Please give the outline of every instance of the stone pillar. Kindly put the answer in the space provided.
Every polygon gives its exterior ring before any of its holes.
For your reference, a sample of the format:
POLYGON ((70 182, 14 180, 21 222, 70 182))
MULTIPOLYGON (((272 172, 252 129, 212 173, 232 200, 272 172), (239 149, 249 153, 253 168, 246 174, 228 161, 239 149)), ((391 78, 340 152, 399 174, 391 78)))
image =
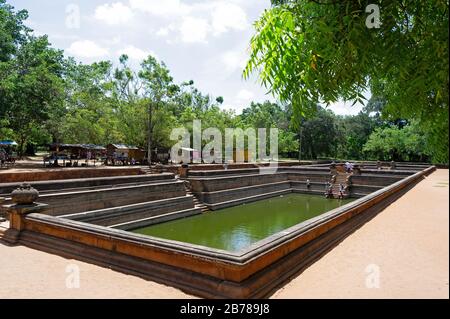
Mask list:
POLYGON ((17 243, 20 237, 20 233, 24 230, 25 226, 24 218, 31 213, 39 213, 44 211, 49 206, 46 204, 34 202, 39 196, 39 192, 28 184, 24 183, 11 193, 11 197, 13 204, 9 205, 4 205, 3 207, 8 215, 10 224, 8 229, 5 233, 3 239, 4 240, 11 244, 17 243))

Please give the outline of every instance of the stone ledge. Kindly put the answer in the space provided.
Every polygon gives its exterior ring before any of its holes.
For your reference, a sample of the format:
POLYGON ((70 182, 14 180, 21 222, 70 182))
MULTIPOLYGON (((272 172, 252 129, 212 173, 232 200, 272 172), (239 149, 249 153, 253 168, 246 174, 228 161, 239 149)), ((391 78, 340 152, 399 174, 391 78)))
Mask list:
POLYGON ((184 218, 196 215, 201 214, 201 208, 192 208, 190 209, 182 210, 163 214, 146 218, 118 224, 109 226, 109 227, 122 230, 132 230, 147 227, 156 224, 170 221, 182 218, 184 218))
MULTIPOLYGON (((61 192, 63 191, 68 192, 72 189, 78 192, 82 188, 109 187, 120 184, 139 183, 161 182, 163 180, 174 180, 174 175, 170 173, 161 173, 163 174, 145 175, 136 175, 105 177, 85 178, 58 180, 50 180, 30 182, 29 184, 41 193, 54 191, 61 192)), ((18 186, 17 182, 7 183, 2 182, 0 185, 0 194, 5 194, 2 196, 7 196, 18 186)))
POLYGON ((222 208, 232 207, 241 204, 248 203, 282 195, 291 193, 292 191, 289 187, 288 189, 272 192, 251 196, 233 200, 216 203, 212 204, 204 203, 207 207, 214 211, 215 210, 224 209, 222 208))
POLYGON ((103 209, 59 216, 57 217, 105 226, 110 226, 116 224, 128 223, 136 219, 140 220, 165 214, 186 209, 194 209, 193 196, 184 196, 180 197, 177 197, 140 203, 103 209))
POLYGON ((59 180, 79 178, 99 177, 116 176, 139 175, 144 175, 140 168, 102 168, 86 167, 78 169, 73 168, 57 169, 48 169, 41 171, 28 172, 0 173, 1 181, 7 183, 12 183, 29 182, 51 180, 59 180))

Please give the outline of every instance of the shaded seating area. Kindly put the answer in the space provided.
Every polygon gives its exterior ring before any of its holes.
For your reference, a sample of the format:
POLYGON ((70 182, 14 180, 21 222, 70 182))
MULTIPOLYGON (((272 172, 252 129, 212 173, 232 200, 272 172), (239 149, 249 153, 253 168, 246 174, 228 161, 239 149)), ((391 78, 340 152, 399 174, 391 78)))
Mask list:
POLYGON ((91 144, 66 144, 56 143, 49 145, 49 154, 51 155, 43 157, 44 167, 85 167, 89 166, 91 161, 95 167, 97 162, 104 162, 106 159, 106 148, 102 146, 91 144))
POLYGON ((14 141, 10 140, 1 140, 0 143, 0 168, 13 166, 18 158, 16 149, 18 144, 14 141))
POLYGON ((110 144, 106 146, 107 152, 107 158, 105 162, 106 165, 113 165, 111 166, 120 165, 124 166, 129 165, 139 165, 137 164, 143 165, 147 163, 146 155, 145 151, 135 146, 122 144, 110 144))

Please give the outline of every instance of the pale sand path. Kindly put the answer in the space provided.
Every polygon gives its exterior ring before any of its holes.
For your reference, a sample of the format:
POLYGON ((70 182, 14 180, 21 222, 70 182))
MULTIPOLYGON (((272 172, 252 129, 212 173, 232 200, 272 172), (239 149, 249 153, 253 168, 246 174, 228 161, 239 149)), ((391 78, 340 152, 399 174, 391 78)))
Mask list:
POLYGON ((65 298, 84 298, 88 299, 97 298, 118 298, 156 298, 160 299, 171 298, 194 298, 177 289, 146 280, 75 260, 71 260, 38 251, 21 246, 13 247, 6 247, 0 243, 0 299, 11 298, 65 298), (74 266, 80 268, 79 288, 70 288, 66 288, 66 280, 70 287, 77 282, 72 275, 74 266))
MULTIPOLYGON (((336 247, 284 287, 274 294, 272 298, 449 298, 449 170, 437 170, 370 221, 347 238, 336 247), (377 265, 380 271, 379 288, 366 289, 366 279, 369 274, 365 268, 372 264, 377 265)), ((369 266, 371 283, 376 266, 369 266)))
MULTIPOLYGON (((449 241, 448 170, 438 170, 416 186, 396 202, 350 236, 291 282, 274 294, 273 298, 445 298, 449 297, 448 275, 449 271, 449 241), (367 289, 365 285, 366 275, 365 270, 368 264, 377 264, 380 268, 380 289, 367 289)), ((11 248, 0 243, 0 299, 5 298, 193 298, 176 289, 93 265, 41 252, 20 246, 11 248), (79 289, 66 289, 67 272, 65 268, 73 263, 81 269, 79 289)))

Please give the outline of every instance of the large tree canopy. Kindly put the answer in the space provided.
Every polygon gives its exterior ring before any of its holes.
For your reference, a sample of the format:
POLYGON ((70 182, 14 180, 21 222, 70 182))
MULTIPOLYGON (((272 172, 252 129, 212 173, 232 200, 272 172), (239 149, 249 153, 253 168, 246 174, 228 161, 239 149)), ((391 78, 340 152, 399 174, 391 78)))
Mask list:
POLYGON ((1 126, 8 126, 8 132, 2 127, 3 134, 10 136, 14 134, 19 144, 19 152, 24 151, 24 147, 29 137, 37 133, 54 112, 62 108, 63 95, 64 91, 63 78, 64 71, 62 51, 51 48, 46 36, 35 37, 30 29, 24 26, 23 22, 28 16, 27 11, 14 12, 11 6, 0 0, 0 112, 1 126))
POLYGON ((414 1, 395 1, 377 0, 380 10, 381 24, 379 28, 367 28, 366 21, 369 15, 365 10, 371 1, 344 0, 340 1, 328 0, 279 0, 273 2, 273 7, 265 12, 255 24, 256 33, 251 41, 251 56, 243 75, 247 77, 253 72, 259 72, 262 84, 283 101, 291 102, 301 114, 306 112, 310 101, 328 103, 343 99, 363 102, 363 92, 370 89, 373 95, 383 97, 386 103, 383 112, 384 117, 416 119, 422 127, 427 128, 428 141, 432 146, 435 160, 448 162, 448 0, 414 1))
POLYGON ((364 146, 363 151, 367 153, 369 158, 384 160, 407 161, 422 161, 426 156, 426 151, 424 147, 424 137, 413 123, 400 130, 397 126, 393 126, 384 128, 377 128, 370 136, 367 142, 364 146))

